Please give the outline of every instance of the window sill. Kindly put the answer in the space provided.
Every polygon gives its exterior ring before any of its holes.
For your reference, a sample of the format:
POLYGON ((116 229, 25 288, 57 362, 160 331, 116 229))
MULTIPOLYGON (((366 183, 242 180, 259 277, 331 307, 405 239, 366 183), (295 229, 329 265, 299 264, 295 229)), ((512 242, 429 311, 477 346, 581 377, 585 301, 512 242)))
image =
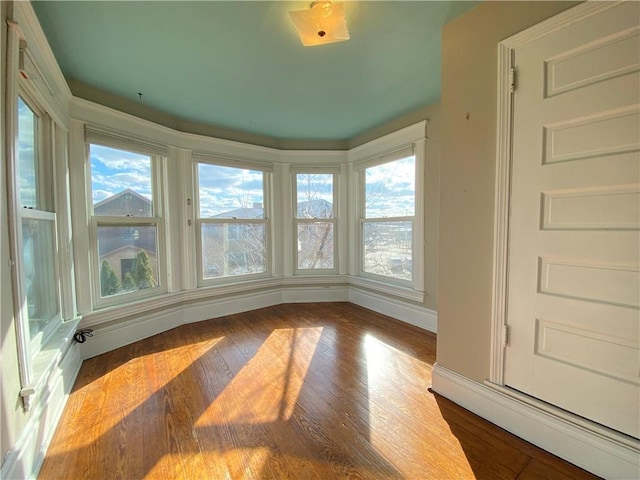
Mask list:
POLYGON ((392 284, 358 276, 349 276, 349 284, 353 286, 360 287, 368 289, 385 294, 420 303, 423 303, 425 294, 423 291, 418 291, 411 288, 392 284))

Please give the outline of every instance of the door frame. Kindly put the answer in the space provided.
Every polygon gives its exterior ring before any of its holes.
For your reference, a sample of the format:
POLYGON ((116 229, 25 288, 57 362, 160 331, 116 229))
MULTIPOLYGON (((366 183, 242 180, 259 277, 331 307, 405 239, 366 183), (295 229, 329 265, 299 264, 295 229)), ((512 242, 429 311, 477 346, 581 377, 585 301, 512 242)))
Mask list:
MULTIPOLYGON (((522 396, 504 385, 505 348, 508 342, 507 315, 510 222, 509 221, 511 202, 511 173, 513 157, 513 96, 517 86, 517 71, 513 71, 516 51, 520 48, 566 26, 624 3, 624 1, 608 2, 586 1, 504 40, 498 44, 497 57, 497 109, 496 166, 494 203, 495 207, 494 222, 492 302, 491 329, 490 370, 487 384, 518 397, 522 396)), ((532 403, 545 403, 532 400, 532 403)))
POLYGON ((566 26, 625 3, 625 0, 611 2, 587 1, 499 42, 497 52, 497 109, 496 162, 494 204, 494 232, 491 331, 490 362, 489 377, 484 381, 485 385, 518 402, 548 413, 593 434, 629 448, 637 453, 640 442, 621 433, 517 391, 505 385, 504 378, 505 356, 508 340, 508 283, 510 226, 509 221, 511 206, 511 177, 513 157, 513 132, 514 126, 513 97, 517 87, 517 72, 513 70, 518 49, 566 26))

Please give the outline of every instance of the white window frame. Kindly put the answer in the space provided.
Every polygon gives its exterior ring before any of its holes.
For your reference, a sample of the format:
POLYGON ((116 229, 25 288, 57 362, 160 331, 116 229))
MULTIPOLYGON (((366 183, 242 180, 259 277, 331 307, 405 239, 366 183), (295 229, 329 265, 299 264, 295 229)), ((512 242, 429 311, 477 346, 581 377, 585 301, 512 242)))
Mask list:
POLYGON ((340 167, 316 167, 307 166, 303 167, 291 167, 292 196, 292 211, 293 227, 292 231, 293 268, 294 275, 324 275, 337 274, 339 270, 339 251, 340 247, 339 236, 339 207, 338 200, 340 167), (298 218, 297 211, 297 174, 323 174, 332 175, 332 218, 304 219, 298 218), (333 268, 325 268, 303 269, 298 267, 298 227, 303 224, 313 225, 316 224, 331 224, 333 229, 333 268))
MULTIPOLYGON (((14 199, 16 223, 14 231, 15 258, 20 260, 15 261, 16 272, 15 285, 21 299, 27 299, 25 288, 25 272, 21 260, 24 254, 23 247, 23 235, 22 220, 31 220, 39 222, 47 222, 52 232, 53 251, 58 253, 58 228, 53 180, 54 176, 53 153, 53 141, 52 137, 53 123, 51 118, 35 99, 36 95, 29 87, 28 83, 21 81, 18 90, 18 96, 36 116, 35 133, 35 151, 37 202, 37 208, 21 206, 19 185, 15 184, 14 199)), ((49 322, 44 331, 35 338, 31 338, 29 331, 29 319, 26 305, 20 308, 19 315, 20 319, 19 323, 25 329, 24 334, 29 340, 28 351, 31 358, 35 357, 62 323, 62 310, 61 287, 58 255, 54 252, 53 269, 51 275, 55 278, 54 291, 57 313, 49 322)), ((18 150, 16 145, 15 154, 11 160, 12 164, 13 176, 19 179, 18 150)), ((18 130, 18 122, 16 121, 16 133, 18 130)))
POLYGON ((85 126, 85 140, 86 184, 86 206, 89 226, 90 276, 93 310, 122 305, 160 295, 168 292, 168 266, 166 250, 166 241, 167 229, 165 215, 167 208, 165 201, 165 178, 167 155, 166 148, 94 126, 85 126), (152 216, 109 216, 95 215, 92 194, 92 178, 90 152, 91 145, 117 149, 151 157, 152 212, 152 216), (158 286, 102 297, 101 293, 100 278, 101 265, 98 244, 98 227, 134 227, 156 227, 156 273, 158 286))
MULTIPOLYGON (((76 313, 72 267, 70 260, 71 235, 68 220, 69 205, 67 171, 67 152, 66 111, 61 101, 64 94, 55 95, 48 81, 51 77, 40 69, 27 43, 24 32, 16 21, 9 21, 7 32, 6 83, 5 124, 9 242, 11 276, 20 379, 22 404, 25 411, 29 411, 35 395, 43 390, 57 353, 77 323, 63 320, 75 320, 76 313), (53 279, 53 288, 57 310, 42 333, 32 339, 30 333, 26 293, 22 219, 47 222, 51 228, 53 257, 50 274, 53 279), (18 115, 18 98, 22 99, 36 117, 35 159, 37 172, 36 183, 38 198, 36 208, 23 208, 20 196, 18 145, 19 120, 18 115)), ((22 10, 15 12, 19 18, 22 10)), ((27 32, 32 33, 27 24, 27 32)), ((40 47, 36 41, 36 50, 40 47)))
MULTIPOLYGON (((353 224, 352 237, 356 244, 352 251, 354 258, 351 269, 355 284, 385 291, 411 300, 422 301, 424 293, 424 196, 425 174, 425 152, 426 140, 422 138, 412 142, 396 145, 392 148, 385 148, 380 145, 381 154, 377 156, 374 148, 367 149, 369 154, 353 163, 352 168, 351 190, 354 194, 352 212, 355 219, 353 224), (415 157, 415 198, 414 215, 410 217, 365 218, 366 174, 366 169, 404 158, 411 155, 415 157), (364 271, 364 224, 371 222, 392 222, 395 221, 412 221, 412 280, 405 280, 364 271)), ((383 146, 384 138, 380 140, 383 146)))
POLYGON ((236 283, 253 280, 269 278, 273 277, 272 230, 271 187, 273 179, 273 166, 269 164, 251 161, 238 160, 201 154, 192 154, 192 170, 194 185, 193 216, 195 220, 195 229, 194 233, 195 241, 196 261, 197 283, 198 287, 202 287, 236 283), (259 171, 263 172, 263 209, 264 215, 263 219, 221 218, 200 218, 200 190, 198 170, 198 164, 204 164, 248 170, 259 171), (202 228, 204 224, 228 225, 263 224, 265 232, 265 272, 237 275, 231 275, 205 279, 204 275, 202 257, 203 248, 202 243, 202 228))

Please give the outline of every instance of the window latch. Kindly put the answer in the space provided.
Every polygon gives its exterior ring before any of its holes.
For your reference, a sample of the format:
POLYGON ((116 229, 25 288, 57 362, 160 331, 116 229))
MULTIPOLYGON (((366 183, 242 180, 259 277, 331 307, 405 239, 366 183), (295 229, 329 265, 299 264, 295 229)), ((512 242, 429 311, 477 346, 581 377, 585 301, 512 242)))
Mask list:
POLYGON ((20 396, 22 400, 24 410, 27 412, 30 410, 31 406, 31 400, 32 398, 35 394, 35 388, 31 387, 25 387, 20 390, 20 396))

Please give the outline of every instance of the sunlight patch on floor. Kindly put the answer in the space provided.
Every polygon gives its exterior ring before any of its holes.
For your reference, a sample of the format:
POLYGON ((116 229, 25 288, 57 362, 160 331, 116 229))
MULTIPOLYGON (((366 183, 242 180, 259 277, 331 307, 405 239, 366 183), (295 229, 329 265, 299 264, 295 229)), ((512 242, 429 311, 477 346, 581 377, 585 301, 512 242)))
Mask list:
MULTIPOLYGON (((399 351, 373 335, 367 334, 364 339, 364 347, 367 364, 369 428, 369 441, 372 447, 402 474, 412 471, 412 458, 425 458, 425 478, 475 478, 459 442, 448 429, 444 432, 438 424, 429 423, 425 428, 424 421, 411 423, 407 414, 408 405, 404 404, 402 396, 396 393, 403 390, 403 375, 413 375, 423 367, 407 372, 400 369, 399 356, 404 356, 413 360, 411 355, 399 351), (449 458, 452 449, 460 460, 455 464, 443 463, 443 459, 449 458), (398 424, 399 418, 408 423, 402 425, 398 424), (441 435, 446 436, 446 440, 441 435)), ((426 408, 428 391, 426 384, 424 390, 426 408)))
POLYGON ((309 328, 277 329, 268 337, 255 354, 241 369, 222 392, 200 417, 196 422, 196 427, 226 424, 257 424, 288 420, 291 416, 322 333, 323 327, 309 328), (266 370, 264 365, 270 365, 266 370), (283 349, 282 344, 288 345, 283 349))

